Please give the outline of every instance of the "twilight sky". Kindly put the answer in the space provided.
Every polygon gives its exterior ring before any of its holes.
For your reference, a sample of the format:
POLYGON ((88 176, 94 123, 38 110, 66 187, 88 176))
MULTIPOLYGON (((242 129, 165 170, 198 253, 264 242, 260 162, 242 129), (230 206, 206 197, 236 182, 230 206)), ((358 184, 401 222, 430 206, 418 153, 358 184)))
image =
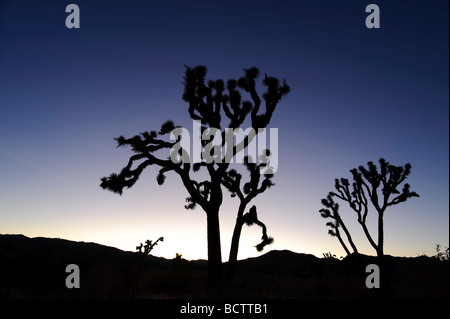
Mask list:
MULTIPOLYGON (((286 79, 292 90, 279 104, 269 127, 279 128, 279 168, 273 180, 277 184, 253 201, 275 242, 264 251, 285 249, 320 256, 329 251, 340 257, 345 254, 337 240, 327 234, 326 220, 319 216, 320 200, 334 189, 334 178, 351 177, 349 169, 383 157, 396 166, 412 163, 412 173, 407 181, 420 196, 387 210, 385 218, 385 253, 399 256, 414 256, 434 253, 435 244, 449 245, 449 32, 448 1, 356 1, 118 1, 2 0, 0 4, 0 233, 61 238, 98 243, 130 251, 147 239, 166 238, 153 251, 153 255, 173 258, 178 252, 188 259, 206 258, 206 216, 200 207, 193 211, 184 210, 186 192, 177 174, 169 174, 163 187, 156 184, 157 167, 148 169, 135 186, 120 196, 99 188, 100 178, 121 170, 132 152, 125 148, 116 149, 115 137, 122 135, 129 137, 146 130, 157 130, 168 118, 192 131, 186 103, 182 99, 184 64, 191 66, 202 64, 208 67, 208 79, 240 78, 245 67, 257 66, 262 73, 286 79), (366 5, 377 3, 381 11, 381 29, 369 29, 365 27, 366 5), (65 6, 74 2, 80 7, 80 29, 67 29, 65 6)), ((222 259, 227 260, 238 202, 224 190, 225 198, 221 213, 222 259)), ((260 240, 260 228, 243 228, 239 258, 260 255, 254 247, 260 240)), ((341 214, 352 230, 361 253, 375 254, 355 221, 354 213, 342 205, 341 214)))

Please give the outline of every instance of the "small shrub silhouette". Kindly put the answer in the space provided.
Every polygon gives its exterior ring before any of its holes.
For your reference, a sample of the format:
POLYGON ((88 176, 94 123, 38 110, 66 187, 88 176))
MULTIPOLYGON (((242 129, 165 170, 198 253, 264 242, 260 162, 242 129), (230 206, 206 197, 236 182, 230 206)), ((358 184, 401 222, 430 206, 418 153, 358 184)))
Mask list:
POLYGON ((135 295, 137 285, 139 278, 141 274, 143 265, 146 258, 152 250, 158 243, 159 241, 163 241, 164 239, 165 238, 161 237, 154 243, 153 244, 151 240, 147 240, 144 245, 141 242, 139 246, 135 246, 139 256, 139 261, 137 270, 130 298, 133 299, 135 295))
POLYGON ((436 244, 435 251, 436 249, 436 254, 432 257, 442 261, 449 261, 450 254, 449 249, 449 247, 446 247, 442 252, 442 245, 438 244, 436 244))

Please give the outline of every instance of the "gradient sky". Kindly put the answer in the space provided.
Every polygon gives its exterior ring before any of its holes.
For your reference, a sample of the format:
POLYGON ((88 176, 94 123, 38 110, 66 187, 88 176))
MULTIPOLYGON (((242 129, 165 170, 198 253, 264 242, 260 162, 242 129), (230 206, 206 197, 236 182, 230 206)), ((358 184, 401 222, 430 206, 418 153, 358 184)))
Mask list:
MULTIPOLYGON (((449 245, 449 31, 448 0, 423 1, 161 1, 37 1, 4 1, 0 3, 0 234, 23 234, 30 237, 56 237, 79 241, 94 242, 133 251, 136 245, 148 239, 166 238, 153 251, 153 255, 173 258, 178 252, 188 259, 206 258, 206 216, 202 210, 186 211, 184 206, 187 193, 177 175, 169 174, 163 187, 156 184, 156 167, 148 169, 135 186, 120 196, 99 188, 100 178, 121 170, 132 152, 125 148, 117 149, 113 138, 123 134, 130 137, 141 131, 156 129, 169 118, 189 129, 191 125, 186 103, 182 99, 184 64, 194 66, 201 64, 208 67, 208 79, 241 77, 244 69, 256 65, 262 73, 286 79, 291 87, 291 93, 279 103, 270 126, 279 129, 279 167, 273 181, 277 184, 253 201, 275 242, 264 251, 285 249, 320 256, 329 251, 340 257, 345 254, 337 240, 327 234, 326 220, 319 216, 320 200, 334 189, 334 178, 351 177, 349 169, 383 157, 395 165, 413 164, 408 182, 420 196, 387 210, 385 218, 385 253, 399 256, 433 255, 435 244, 449 245), (376 2, 381 9, 381 29, 367 29, 365 7, 376 2), (81 29, 67 29, 65 6, 77 3, 81 12, 81 29)), ((227 261, 238 201, 226 196, 221 212, 222 260, 227 261)), ((260 240, 260 228, 243 228, 239 257, 259 256, 254 247, 260 240)), ((341 213, 351 228, 361 252, 375 254, 360 230, 351 211, 342 207, 341 213)))

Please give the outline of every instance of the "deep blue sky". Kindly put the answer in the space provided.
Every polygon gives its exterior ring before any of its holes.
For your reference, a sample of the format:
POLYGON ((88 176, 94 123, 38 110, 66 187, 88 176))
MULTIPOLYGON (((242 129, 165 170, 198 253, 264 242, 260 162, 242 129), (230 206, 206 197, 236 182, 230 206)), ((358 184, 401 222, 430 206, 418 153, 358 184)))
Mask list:
MULTIPOLYGON (((184 64, 192 66, 202 64, 208 67, 208 78, 239 78, 244 68, 256 66, 265 74, 287 79, 292 91, 278 106, 270 126, 279 129, 279 169, 274 178, 276 185, 254 201, 276 242, 268 249, 286 249, 318 255, 330 251, 339 256, 345 254, 336 239, 327 235, 326 221, 319 216, 320 201, 334 186, 334 177, 350 177, 349 169, 383 157, 395 165, 412 164, 412 172, 408 181, 421 196, 399 205, 385 214, 386 254, 413 256, 424 253, 433 254, 436 242, 448 246, 449 218, 449 84, 448 1, 131 1, 1 1, 0 8, 0 232, 91 241, 130 250, 139 242, 164 236, 167 240, 156 248, 154 254, 172 258, 177 251, 187 258, 206 258, 206 218, 200 208, 190 213, 183 208, 186 194, 177 175, 169 175, 165 186, 159 187, 154 180, 156 170, 150 169, 132 189, 126 191, 122 197, 99 189, 99 178, 122 169, 131 153, 125 149, 116 149, 112 138, 158 128, 168 117, 189 129, 191 125, 186 104, 182 99, 184 64), (366 29, 365 6, 376 2, 381 8, 381 29, 366 29), (65 6, 75 2, 81 10, 81 29, 67 29, 65 6)), ((237 202, 230 199, 225 202, 221 216, 223 256, 227 259, 237 202)), ((259 228, 245 228, 239 257, 257 256, 254 246, 260 239, 259 228)), ((361 235, 358 240, 363 252, 374 253, 361 235)), ((344 220, 354 220, 353 212, 342 210, 344 220)), ((355 234, 363 233, 353 224, 355 234)))

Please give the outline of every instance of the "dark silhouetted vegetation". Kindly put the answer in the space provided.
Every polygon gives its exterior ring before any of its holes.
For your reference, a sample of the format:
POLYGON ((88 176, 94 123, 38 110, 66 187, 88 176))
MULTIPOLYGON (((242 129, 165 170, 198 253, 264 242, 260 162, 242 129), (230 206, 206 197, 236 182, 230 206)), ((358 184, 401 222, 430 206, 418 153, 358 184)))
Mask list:
MULTIPOLYGON (((223 278, 219 220, 219 213, 223 200, 222 185, 230 175, 228 159, 232 158, 239 152, 247 148, 259 131, 268 125, 279 101, 291 90, 284 80, 281 84, 277 78, 265 75, 262 83, 266 88, 261 98, 256 89, 256 80, 260 72, 255 66, 245 70, 245 75, 237 80, 231 79, 225 83, 222 79, 205 81, 207 70, 205 66, 186 67, 184 82, 184 91, 182 97, 188 104, 188 112, 191 118, 201 123, 201 137, 212 130, 218 130, 222 136, 222 144, 207 148, 213 137, 200 140, 205 150, 202 155, 203 161, 191 164, 188 150, 183 149, 180 144, 181 134, 175 142, 161 139, 177 128, 171 120, 165 122, 158 131, 144 132, 131 138, 119 137, 115 139, 119 146, 129 146, 134 153, 129 159, 128 163, 118 174, 114 173, 107 177, 102 177, 100 187, 122 195, 124 188, 131 188, 136 182, 146 167, 154 165, 160 167, 156 182, 160 185, 164 184, 167 172, 174 172, 179 176, 188 193, 185 209, 193 209, 198 205, 205 211, 207 219, 208 267, 208 287, 213 288, 219 286, 223 278), (223 115, 229 120, 227 130, 237 130, 248 117, 256 134, 249 134, 238 144, 226 143, 223 115), (202 181, 194 179, 194 173, 203 168, 205 169, 210 178, 202 181), (249 96, 249 100, 243 100, 241 92, 249 96), (224 147, 223 157, 220 151, 224 147), (264 100, 265 109, 261 108, 264 100)), ((248 186, 249 192, 254 185, 252 181, 248 186)))
POLYGON ((131 299, 133 299, 134 298, 137 285, 139 278, 141 274, 143 265, 147 257, 153 249, 153 247, 157 245, 159 241, 163 241, 164 237, 160 237, 154 244, 151 240, 147 240, 143 246, 142 242, 139 246, 136 247, 139 257, 139 262, 134 282, 133 287, 131 294, 131 299))
POLYGON ((356 246, 348 229, 345 224, 339 211, 339 205, 335 202, 335 198, 347 203, 356 214, 358 222, 361 226, 367 239, 376 252, 381 273, 382 287, 389 289, 388 279, 385 271, 384 250, 384 214, 389 207, 403 202, 412 197, 420 197, 417 193, 411 191, 408 183, 403 184, 401 191, 399 188, 409 175, 411 171, 411 164, 408 163, 403 166, 395 166, 390 164, 383 157, 379 161, 380 166, 379 170, 373 162, 368 162, 368 168, 363 166, 350 170, 353 178, 352 182, 345 178, 335 179, 335 187, 336 191, 330 192, 327 197, 321 201, 325 208, 320 209, 321 216, 333 220, 327 223, 330 235, 337 237, 342 246, 348 255, 351 254, 340 232, 341 227, 355 255, 359 254, 356 246), (370 203, 377 214, 377 240, 374 239, 367 226, 367 219, 370 203))
MULTIPOLYGON (((46 238, 29 238, 18 235, 0 235, 0 273, 0 298, 18 299, 39 298, 95 298, 99 299, 128 298, 134 282, 137 257, 136 252, 128 252, 98 244, 46 238), (64 284, 66 276, 65 267, 73 262, 80 267, 81 283, 80 289, 68 289, 64 284)), ((365 287, 364 279, 354 269, 352 261, 348 256, 341 260, 329 257, 323 258, 286 251, 273 250, 258 257, 238 261, 239 271, 236 275, 233 287, 224 291, 222 297, 226 298, 297 299, 342 299, 379 298, 379 292, 365 287)), ((179 268, 174 267, 174 259, 166 259, 148 255, 135 291, 135 298, 180 299, 214 298, 205 285, 207 276, 207 261, 199 260, 188 261, 181 258, 179 268)), ((391 278, 392 298, 403 299, 407 298, 440 299, 448 298, 449 290, 449 282, 448 261, 442 261, 434 257, 420 256, 411 258, 386 256, 386 268, 391 278)), ((361 255, 362 262, 367 264, 376 262, 377 257, 361 255)))

